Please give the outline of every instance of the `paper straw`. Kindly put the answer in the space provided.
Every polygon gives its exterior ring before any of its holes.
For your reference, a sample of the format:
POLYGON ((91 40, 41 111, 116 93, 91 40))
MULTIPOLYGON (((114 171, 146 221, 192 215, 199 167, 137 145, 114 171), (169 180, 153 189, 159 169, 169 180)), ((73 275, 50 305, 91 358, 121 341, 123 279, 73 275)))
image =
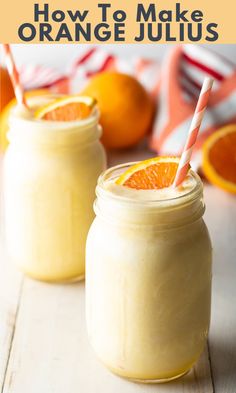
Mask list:
POLYGON ((9 44, 3 44, 3 47, 5 55, 5 59, 7 68, 10 78, 11 79, 15 95, 18 103, 27 107, 27 104, 25 98, 23 89, 20 82, 19 74, 16 67, 12 53, 9 44))
POLYGON ((204 80, 197 104, 186 141, 180 160, 176 174, 173 184, 173 187, 177 187, 182 183, 186 176, 189 169, 189 165, 192 153, 198 134, 204 114, 206 108, 209 100, 209 98, 213 83, 213 79, 206 77, 204 80))

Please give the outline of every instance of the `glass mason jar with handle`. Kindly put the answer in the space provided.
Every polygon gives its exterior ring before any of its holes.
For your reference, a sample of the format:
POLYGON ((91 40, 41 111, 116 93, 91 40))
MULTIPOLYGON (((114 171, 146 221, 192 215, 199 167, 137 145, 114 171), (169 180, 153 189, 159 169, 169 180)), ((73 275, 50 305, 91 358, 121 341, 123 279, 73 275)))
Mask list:
MULTIPOLYGON (((83 278, 85 269, 85 245, 87 233, 94 216, 92 205, 95 197, 95 188, 98 176, 105 167, 105 155, 104 150, 99 140, 101 133, 101 128, 98 124, 98 112, 96 108, 89 117, 80 121, 53 121, 35 120, 24 108, 16 107, 13 111, 10 118, 10 130, 8 134, 10 144, 5 155, 3 173, 5 224, 5 235, 8 252, 19 268, 32 277, 37 279, 49 281, 65 281, 83 278)), ((30 106, 36 108, 54 99, 56 96, 41 96, 33 99, 29 102, 30 106)))
POLYGON ((89 231, 86 249, 86 314, 89 339, 97 355, 106 366, 114 372, 124 377, 145 382, 161 382, 179 377, 188 371, 197 360, 202 352, 207 338, 210 319, 211 289, 211 271, 212 249, 207 229, 202 217, 204 210, 202 181, 192 170, 185 183, 177 191, 172 188, 160 190, 140 191, 116 185, 115 180, 130 166, 126 164, 110 169, 100 176, 97 188, 97 199, 95 203, 96 217, 89 231))

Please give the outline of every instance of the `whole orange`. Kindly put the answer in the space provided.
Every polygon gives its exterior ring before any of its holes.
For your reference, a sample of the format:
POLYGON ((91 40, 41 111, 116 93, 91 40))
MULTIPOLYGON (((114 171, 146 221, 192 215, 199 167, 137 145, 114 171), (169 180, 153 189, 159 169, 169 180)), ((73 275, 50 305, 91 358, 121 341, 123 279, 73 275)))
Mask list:
POLYGON ((0 67, 0 113, 4 107, 8 104, 14 96, 14 91, 8 73, 6 69, 2 67, 0 67))
POLYGON ((154 105, 152 99, 142 85, 136 79, 129 75, 116 72, 103 72, 91 78, 88 84, 81 94, 89 95, 95 98, 98 102, 99 109, 101 114, 100 123, 103 129, 102 141, 107 148, 124 148, 132 146, 141 140, 150 128, 152 121, 154 110, 154 105))

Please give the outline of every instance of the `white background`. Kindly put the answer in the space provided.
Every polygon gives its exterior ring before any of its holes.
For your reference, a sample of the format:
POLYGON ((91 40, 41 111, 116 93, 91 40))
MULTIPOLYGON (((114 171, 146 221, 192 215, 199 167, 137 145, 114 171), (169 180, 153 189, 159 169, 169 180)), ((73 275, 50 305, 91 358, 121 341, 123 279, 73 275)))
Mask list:
MULTIPOLYGON (((12 46, 17 64, 33 63, 34 64, 42 64, 54 67, 60 70, 65 70, 79 54, 82 46, 85 47, 85 46, 89 47, 91 45, 71 44, 49 44, 51 45, 43 44, 18 44, 12 46)), ((108 44, 99 46, 111 53, 117 53, 125 57, 129 57, 142 56, 150 58, 155 58, 161 60, 167 51, 171 48, 172 44, 122 44, 110 45, 108 44)), ((236 63, 236 45, 203 45, 227 57, 232 61, 236 63)))

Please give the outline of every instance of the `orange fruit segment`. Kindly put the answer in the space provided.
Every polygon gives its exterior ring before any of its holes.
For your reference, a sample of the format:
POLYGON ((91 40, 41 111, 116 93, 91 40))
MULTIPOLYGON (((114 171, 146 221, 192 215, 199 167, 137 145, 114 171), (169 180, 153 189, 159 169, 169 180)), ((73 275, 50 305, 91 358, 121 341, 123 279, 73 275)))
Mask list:
POLYGON ((168 187, 172 185, 175 177, 179 162, 179 158, 175 157, 156 157, 138 163, 132 166, 120 176, 116 182, 116 184, 140 190, 144 190, 159 189, 168 187))
POLYGON ((207 138, 203 146, 203 170, 206 177, 210 182, 225 190, 236 194, 236 124, 232 124, 224 127, 217 131, 207 138))
POLYGON ((37 119, 52 121, 72 121, 81 120, 87 118, 91 114, 92 110, 96 104, 96 100, 94 98, 87 96, 81 96, 77 95, 75 96, 68 96, 60 98, 36 110, 34 116, 37 119))

